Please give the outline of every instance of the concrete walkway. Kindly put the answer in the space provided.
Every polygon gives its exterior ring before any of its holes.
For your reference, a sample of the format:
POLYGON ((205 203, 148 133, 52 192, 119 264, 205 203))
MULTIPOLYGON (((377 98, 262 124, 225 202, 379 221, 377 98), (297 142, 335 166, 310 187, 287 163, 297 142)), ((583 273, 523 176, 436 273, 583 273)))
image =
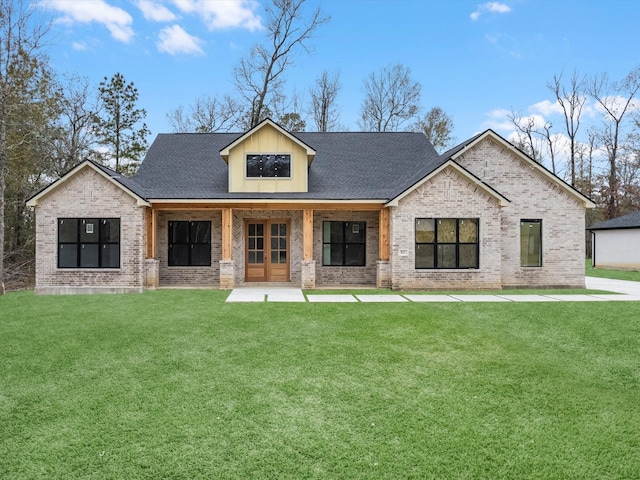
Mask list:
POLYGON ((304 295, 301 289, 297 288, 262 287, 243 287, 234 289, 227 298, 225 302, 301 302, 322 303, 395 303, 460 302, 543 302, 576 301, 584 302, 599 301, 640 301, 640 282, 636 282, 586 277, 586 289, 614 292, 610 294, 567 294, 531 295, 527 294, 517 295, 483 294, 472 295, 464 294, 449 295, 429 294, 323 294, 310 294, 304 295))

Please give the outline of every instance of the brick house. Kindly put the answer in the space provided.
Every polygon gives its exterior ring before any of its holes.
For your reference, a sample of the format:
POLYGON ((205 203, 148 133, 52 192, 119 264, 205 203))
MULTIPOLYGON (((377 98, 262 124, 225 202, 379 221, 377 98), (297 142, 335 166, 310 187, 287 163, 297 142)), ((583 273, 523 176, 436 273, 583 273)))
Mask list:
POLYGON ((225 288, 265 282, 311 288, 365 285, 396 289, 498 289, 506 287, 584 287, 585 209, 594 207, 591 201, 489 129, 439 156, 423 134, 392 132, 289 132, 268 119, 244 134, 161 134, 156 138, 134 178, 127 178, 87 159, 27 201, 36 211, 36 293, 129 292, 165 286, 225 288))

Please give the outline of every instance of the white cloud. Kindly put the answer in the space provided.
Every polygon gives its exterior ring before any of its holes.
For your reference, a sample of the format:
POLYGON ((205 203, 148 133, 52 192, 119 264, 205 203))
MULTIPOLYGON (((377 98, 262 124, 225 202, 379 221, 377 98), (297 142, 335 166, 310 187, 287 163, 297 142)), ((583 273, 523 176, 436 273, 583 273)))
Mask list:
POLYGON ((489 118, 483 122, 483 126, 500 132, 500 131, 504 132, 505 131, 513 130, 513 123, 508 117, 511 113, 511 111, 504 109, 497 109, 489 112, 485 115, 489 118))
POLYGON ((39 4, 46 8, 50 8, 64 14, 58 21, 68 24, 79 23, 91 23, 93 22, 104 25, 109 31, 114 39, 127 43, 133 38, 134 32, 131 26, 133 20, 130 14, 121 8, 111 5, 104 0, 94 0, 89 2, 74 0, 42 0, 39 4))
POLYGON ((185 54, 192 54, 201 55, 205 54, 200 45, 202 41, 196 37, 190 35, 178 25, 174 25, 170 27, 166 27, 161 30, 157 44, 159 51, 169 53, 170 55, 185 54))
MULTIPOLYGON (((609 96, 602 99, 608 110, 612 112, 617 117, 619 117, 626 105, 628 98, 620 96, 609 96)), ((627 113, 640 110, 640 99, 632 99, 630 103, 627 107, 627 113)), ((594 102, 593 107, 596 113, 605 116, 609 116, 605 108, 598 102, 594 102)))
POLYGON ((495 13, 503 14, 511 12, 511 7, 505 3, 493 1, 492 2, 488 2, 478 5, 477 9, 470 14, 471 21, 477 21, 484 12, 495 13))
POLYGON ((260 17, 256 13, 259 4, 253 0, 173 0, 173 2, 183 13, 196 15, 200 17, 210 30, 233 28, 243 28, 252 31, 262 28, 260 17))
POLYGON ((486 9, 488 11, 494 13, 508 13, 511 11, 511 7, 503 3, 499 2, 488 2, 483 5, 486 9))
POLYGON ((137 3, 138 8, 142 11, 144 18, 150 21, 163 22, 168 22, 177 19, 176 15, 165 6, 150 0, 138 0, 137 3))
POLYGON ((552 102, 548 100, 544 100, 529 107, 530 111, 539 113, 544 116, 550 116, 548 115, 559 114, 563 116, 564 112, 561 105, 557 102, 552 102))
POLYGON ((73 42, 72 44, 72 48, 77 51, 85 51, 89 49, 89 46, 85 43, 87 42, 73 42))

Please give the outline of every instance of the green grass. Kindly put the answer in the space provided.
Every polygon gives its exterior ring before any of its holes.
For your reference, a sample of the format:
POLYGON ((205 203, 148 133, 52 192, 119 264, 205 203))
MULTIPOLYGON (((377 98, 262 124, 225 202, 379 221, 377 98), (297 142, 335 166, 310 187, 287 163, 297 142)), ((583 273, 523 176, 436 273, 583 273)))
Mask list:
POLYGON ((585 266, 585 275, 593 277, 608 278, 620 280, 639 281, 640 283, 640 272, 631 270, 613 270, 596 268, 592 267, 591 259, 587 259, 585 266))
POLYGON ((405 304, 224 304, 227 292, 170 290, 133 295, 36 297, 28 291, 0 296, 0 478, 13 479, 392 479, 405 478, 428 479, 552 479, 632 479, 640 477, 640 302, 611 302, 405 304))

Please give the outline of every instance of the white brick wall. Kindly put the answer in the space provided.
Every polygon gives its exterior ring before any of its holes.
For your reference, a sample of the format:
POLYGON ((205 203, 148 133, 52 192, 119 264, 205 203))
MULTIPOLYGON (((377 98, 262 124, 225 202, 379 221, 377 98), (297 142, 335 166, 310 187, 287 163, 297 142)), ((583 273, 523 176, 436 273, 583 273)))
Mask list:
POLYGON ((523 287, 584 287, 584 253, 585 207, 577 198, 540 172, 531 168, 531 164, 491 138, 482 141, 455 161, 483 180, 511 202, 502 208, 496 201, 476 186, 462 178, 452 169, 446 169, 401 200, 398 207, 392 208, 391 216, 392 242, 392 287, 396 289, 419 288, 437 289, 523 287), (452 218, 476 217, 480 219, 480 268, 476 270, 415 270, 415 217, 452 218), (521 219, 542 219, 543 267, 520 267, 520 223, 521 219), (400 256, 401 249, 408 255, 400 256))
POLYGON ((585 207, 562 187, 531 167, 530 163, 491 139, 486 139, 457 159, 458 163, 486 182, 510 200, 510 204, 502 209, 501 235, 502 239, 502 286, 545 287, 584 287, 585 207), (543 248, 542 267, 520 267, 520 219, 542 219, 542 244, 543 248))
POLYGON ((496 200, 462 177, 451 168, 447 168, 420 186, 400 201, 398 207, 391 207, 391 253, 392 289, 495 289, 500 287, 501 258, 500 253, 500 207, 496 200), (416 218, 479 218, 479 269, 415 269, 415 222, 416 218))
POLYGON ((136 200, 123 190, 115 185, 87 166, 60 186, 40 199, 36 209, 36 293, 129 292, 142 291, 144 279, 144 208, 137 206, 136 200), (58 252, 58 218, 120 218, 120 269, 57 269, 58 252))

